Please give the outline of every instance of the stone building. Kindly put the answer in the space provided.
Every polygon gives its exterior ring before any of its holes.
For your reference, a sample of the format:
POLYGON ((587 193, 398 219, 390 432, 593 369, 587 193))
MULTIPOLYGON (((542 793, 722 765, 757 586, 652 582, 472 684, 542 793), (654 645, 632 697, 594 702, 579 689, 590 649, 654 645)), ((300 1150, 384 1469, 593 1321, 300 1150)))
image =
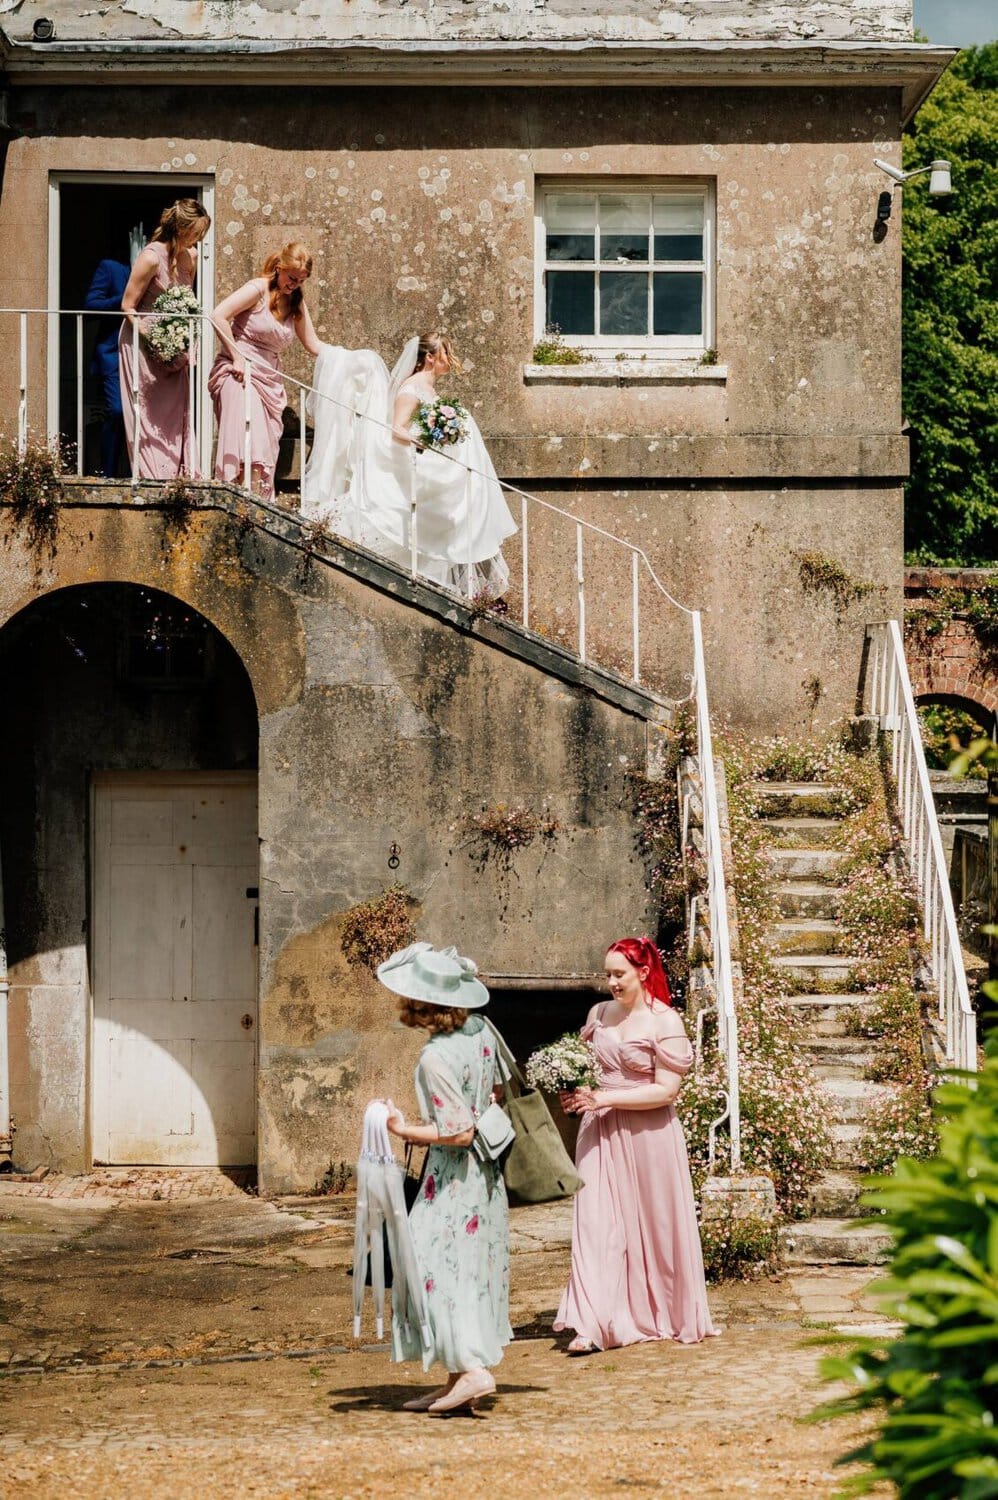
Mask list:
MULTIPOLYGON (((4 309, 78 309, 93 266, 182 193, 201 195, 214 217, 199 271, 205 306, 255 272, 268 250, 302 238, 317 257, 309 298, 321 338, 392 355, 416 327, 447 326, 469 367, 465 387, 502 477, 558 509, 530 510, 531 632, 476 617, 449 598, 345 547, 314 558, 305 532, 215 486, 181 527, 143 490, 93 482, 86 440, 54 550, 4 519, 0 646, 7 713, 0 822, 11 973, 12 1088, 21 1162, 256 1157, 265 1190, 305 1186, 352 1149, 358 1109, 372 1092, 401 1087, 412 1039, 389 1027, 373 981, 346 964, 339 940, 345 913, 397 878, 414 896, 419 935, 460 944, 496 979, 499 1010, 511 1025, 578 1014, 608 938, 649 921, 626 784, 690 679, 689 619, 641 576, 642 690, 578 660, 576 516, 640 548, 678 603, 703 610, 714 709, 753 729, 812 727, 852 708, 864 619, 901 614, 900 234, 873 235, 881 158, 898 160, 901 130, 949 60, 948 51, 913 42, 907 0, 836 0, 801 8, 754 0, 444 4, 226 3, 1 0, 4 141, 0 241, 4 309), (473 813, 512 802, 554 819, 558 831, 501 860, 468 833, 473 813), (582 363, 540 363, 534 353, 553 323, 582 363), (176 999, 208 1005, 202 1030, 176 1020, 176 999), (190 1145, 200 1109, 208 1145, 190 1145)), ((2 428, 70 434, 87 426, 86 371, 71 319, 3 312, 2 428)), ((613 668, 629 662, 632 579, 620 550, 586 533, 588 653, 613 668)))

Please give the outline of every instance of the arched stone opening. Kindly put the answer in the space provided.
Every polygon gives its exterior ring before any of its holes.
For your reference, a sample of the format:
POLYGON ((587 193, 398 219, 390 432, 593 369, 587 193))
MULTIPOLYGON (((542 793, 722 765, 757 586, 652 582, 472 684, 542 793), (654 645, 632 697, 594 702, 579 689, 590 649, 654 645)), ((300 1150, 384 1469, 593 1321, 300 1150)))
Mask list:
POLYGON ((16 1165, 80 1170, 98 1161, 186 1165, 245 1165, 255 1160, 256 1068, 257 707, 250 679, 237 652, 208 619, 172 596, 135 584, 105 583, 59 589, 29 604, 0 630, 0 682, 6 729, 0 745, 0 822, 11 989, 9 1026, 16 1165))
POLYGON ((957 713, 965 715, 979 727, 982 735, 989 734, 995 718, 994 711, 985 705, 969 697, 955 693, 925 692, 916 696, 916 704, 917 708, 930 707, 936 705, 950 709, 957 713))

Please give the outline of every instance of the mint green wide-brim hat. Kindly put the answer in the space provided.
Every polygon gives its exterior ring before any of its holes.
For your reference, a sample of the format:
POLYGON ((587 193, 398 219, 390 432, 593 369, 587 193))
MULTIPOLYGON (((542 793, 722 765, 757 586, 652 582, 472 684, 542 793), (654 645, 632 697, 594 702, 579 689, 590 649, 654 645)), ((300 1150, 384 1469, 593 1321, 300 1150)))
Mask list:
POLYGON ((417 942, 393 954, 376 968, 377 977, 386 988, 403 997, 431 1005, 472 1010, 484 1007, 489 1002, 489 991, 477 978, 477 967, 472 960, 458 955, 454 947, 437 949, 428 942, 417 942))

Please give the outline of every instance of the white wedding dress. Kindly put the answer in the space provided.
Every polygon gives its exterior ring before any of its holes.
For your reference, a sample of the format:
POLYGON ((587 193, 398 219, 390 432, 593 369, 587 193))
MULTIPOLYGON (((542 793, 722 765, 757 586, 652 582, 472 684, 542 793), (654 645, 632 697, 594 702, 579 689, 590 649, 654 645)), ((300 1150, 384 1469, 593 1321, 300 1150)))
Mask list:
POLYGON ((502 543, 517 531, 476 422, 470 417, 468 436, 442 451, 417 449, 393 439, 391 429, 395 400, 413 374, 419 341, 411 339, 391 375, 377 352, 323 345, 315 366, 309 410, 314 426, 314 438, 303 479, 301 515, 325 523, 333 533, 366 547, 408 570, 412 566, 411 499, 415 495, 415 570, 426 579, 471 596, 485 590, 495 598, 508 588, 509 570, 501 553, 502 543))

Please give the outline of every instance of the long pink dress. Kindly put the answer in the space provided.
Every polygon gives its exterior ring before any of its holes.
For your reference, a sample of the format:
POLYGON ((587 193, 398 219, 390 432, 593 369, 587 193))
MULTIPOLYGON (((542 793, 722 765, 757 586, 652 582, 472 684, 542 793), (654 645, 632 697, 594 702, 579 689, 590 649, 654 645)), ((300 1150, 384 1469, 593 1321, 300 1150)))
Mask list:
MULTIPOLYGON (((258 303, 231 321, 236 347, 253 361, 251 404, 251 468, 263 470, 262 495, 270 499, 274 492, 274 476, 282 431, 286 394, 280 372, 280 356, 296 336, 293 319, 281 323, 269 308, 269 294, 263 293, 258 303)), ((214 405, 218 427, 214 477, 233 483, 238 481, 245 462, 245 393, 243 383, 235 379, 230 353, 224 347, 215 359, 207 381, 214 405)))
MULTIPOLYGON (((138 478, 168 481, 182 474, 192 477, 200 477, 196 451, 192 443, 189 400, 189 359, 185 354, 168 365, 157 359, 140 338, 138 355, 139 417, 140 424, 138 478)), ((194 271, 178 264, 175 275, 170 276, 168 247, 160 241, 152 241, 144 248, 153 250, 159 263, 137 309, 141 313, 150 311, 157 297, 171 285, 192 286, 194 271)), ((135 421, 132 400, 133 347, 131 326, 127 318, 122 324, 118 344, 122 403, 126 438, 130 461, 133 453, 135 421)))
MULTIPOLYGON (((702 1255, 685 1140, 673 1105, 649 1110, 605 1109, 582 1116, 575 1160, 585 1184, 575 1197, 570 1280, 559 1305, 554 1329, 571 1328, 603 1349, 662 1338, 693 1343, 715 1333, 708 1310, 702 1255)), ((622 1040, 598 1018, 581 1033, 595 1048, 603 1087, 617 1090, 653 1083, 656 1063, 684 1076, 694 1058, 687 1038, 660 1041, 648 1038, 622 1040)))

